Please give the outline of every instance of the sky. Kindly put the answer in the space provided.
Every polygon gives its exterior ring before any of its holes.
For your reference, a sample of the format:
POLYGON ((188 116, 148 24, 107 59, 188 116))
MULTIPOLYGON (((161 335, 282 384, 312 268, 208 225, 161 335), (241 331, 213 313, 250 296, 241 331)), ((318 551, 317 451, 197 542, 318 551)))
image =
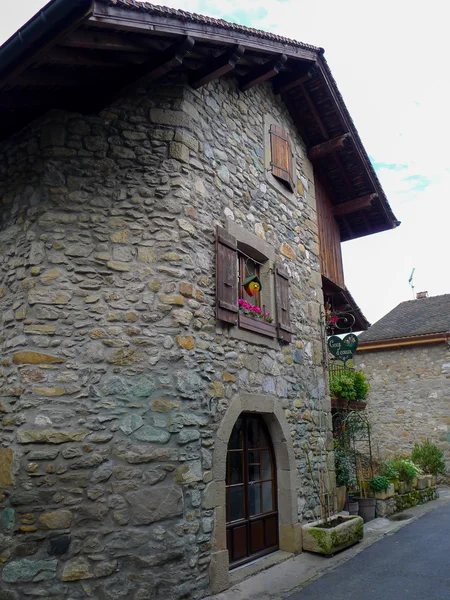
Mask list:
MULTIPOLYGON (((272 32, 325 48, 325 55, 395 214, 402 224, 395 229, 342 244, 346 285, 368 319, 373 323, 401 302, 414 298, 408 282, 413 267, 415 291, 428 291, 431 296, 450 292, 450 165, 449 156, 450 123, 448 108, 450 101, 450 73, 448 69, 448 9, 442 0, 379 0, 375 3, 358 0, 324 0, 314 2, 303 0, 164 0, 165 5, 217 17, 272 32)), ((45 4, 45 0, 25 0, 13 3, 0 0, 0 44, 4 41, 45 4)))

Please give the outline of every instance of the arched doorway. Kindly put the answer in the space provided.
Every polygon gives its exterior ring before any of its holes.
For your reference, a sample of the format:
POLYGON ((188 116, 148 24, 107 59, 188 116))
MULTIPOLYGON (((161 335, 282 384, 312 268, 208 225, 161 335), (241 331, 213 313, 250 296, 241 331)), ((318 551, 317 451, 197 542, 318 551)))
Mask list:
POLYGON ((237 420, 233 428, 228 444, 226 478, 226 516, 227 544, 230 568, 233 568, 277 550, 279 546, 278 535, 277 487, 275 458, 271 439, 265 423, 260 415, 243 413, 237 420))

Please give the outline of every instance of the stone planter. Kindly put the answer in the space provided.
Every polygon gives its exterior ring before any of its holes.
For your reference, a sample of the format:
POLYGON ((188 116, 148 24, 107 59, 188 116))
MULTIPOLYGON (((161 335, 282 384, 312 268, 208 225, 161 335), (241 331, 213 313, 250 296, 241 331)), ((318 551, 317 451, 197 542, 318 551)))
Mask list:
POLYGON ((408 493, 412 491, 412 483, 410 482, 400 481, 399 484, 399 494, 404 494, 408 493))
POLYGON ((429 487, 430 487, 430 476, 428 475, 419 475, 417 478, 417 486, 416 486, 418 490, 423 490, 429 487))
POLYGON ((418 479, 416 476, 411 483, 412 487, 412 489, 416 489, 418 484, 418 479))
POLYGON ((367 402, 363 401, 351 401, 350 400, 349 405, 350 410, 363 410, 366 408, 367 404, 367 402))
POLYGON ((435 486, 437 482, 437 479, 435 475, 428 475, 430 482, 430 486, 435 486))
POLYGON ((394 484, 390 484, 387 490, 380 491, 375 493, 375 499, 378 500, 385 500, 390 498, 394 496, 395 492, 394 484))
MULTIPOLYGON (((345 517, 339 516, 341 523, 328 529, 319 526, 324 522, 321 520, 307 524, 302 527, 303 545, 303 550, 322 554, 331 557, 334 553, 353 545, 361 540, 364 532, 363 525, 363 518, 356 516, 351 516, 345 517)), ((332 520, 338 518, 332 516, 332 520)))
POLYGON ((394 487, 395 492, 399 493, 399 485, 400 483, 398 479, 391 479, 391 482, 394 487))

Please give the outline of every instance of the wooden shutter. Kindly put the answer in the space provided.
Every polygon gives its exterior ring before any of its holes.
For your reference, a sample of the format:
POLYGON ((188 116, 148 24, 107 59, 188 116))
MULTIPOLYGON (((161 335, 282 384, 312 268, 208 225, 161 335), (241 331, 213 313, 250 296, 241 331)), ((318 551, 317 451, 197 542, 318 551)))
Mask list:
POLYGON ((216 314, 218 319, 234 325, 238 325, 238 283, 237 260, 237 248, 236 239, 232 236, 223 228, 217 226, 216 235, 216 305, 217 309, 216 314))
POLYGON ((277 312, 277 326, 278 338, 286 342, 290 342, 292 338, 292 331, 290 325, 289 296, 289 276, 284 265, 278 262, 275 267, 276 304, 277 312))
POLYGON ((282 127, 275 125, 271 125, 270 129, 271 151, 271 163, 273 176, 283 181, 292 192, 294 190, 293 181, 293 177, 292 154, 288 134, 282 127))

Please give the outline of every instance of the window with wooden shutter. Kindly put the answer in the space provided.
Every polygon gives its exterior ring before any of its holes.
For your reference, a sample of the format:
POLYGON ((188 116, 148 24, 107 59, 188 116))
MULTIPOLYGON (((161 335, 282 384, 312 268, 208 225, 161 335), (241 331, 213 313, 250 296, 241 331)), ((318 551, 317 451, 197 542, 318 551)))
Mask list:
POLYGON ((272 171, 272 175, 285 184, 288 189, 292 192, 294 191, 292 153, 288 133, 284 129, 277 125, 272 124, 270 127, 271 164, 272 171))
POLYGON ((216 234, 216 295, 217 319, 234 325, 238 325, 238 295, 237 246, 236 239, 221 227, 217 227, 216 234))
POLYGON ((276 305, 277 303, 277 326, 278 338, 286 342, 290 342, 292 338, 292 332, 290 324, 289 297, 289 276, 285 266, 281 263, 277 263, 275 269, 276 305))

